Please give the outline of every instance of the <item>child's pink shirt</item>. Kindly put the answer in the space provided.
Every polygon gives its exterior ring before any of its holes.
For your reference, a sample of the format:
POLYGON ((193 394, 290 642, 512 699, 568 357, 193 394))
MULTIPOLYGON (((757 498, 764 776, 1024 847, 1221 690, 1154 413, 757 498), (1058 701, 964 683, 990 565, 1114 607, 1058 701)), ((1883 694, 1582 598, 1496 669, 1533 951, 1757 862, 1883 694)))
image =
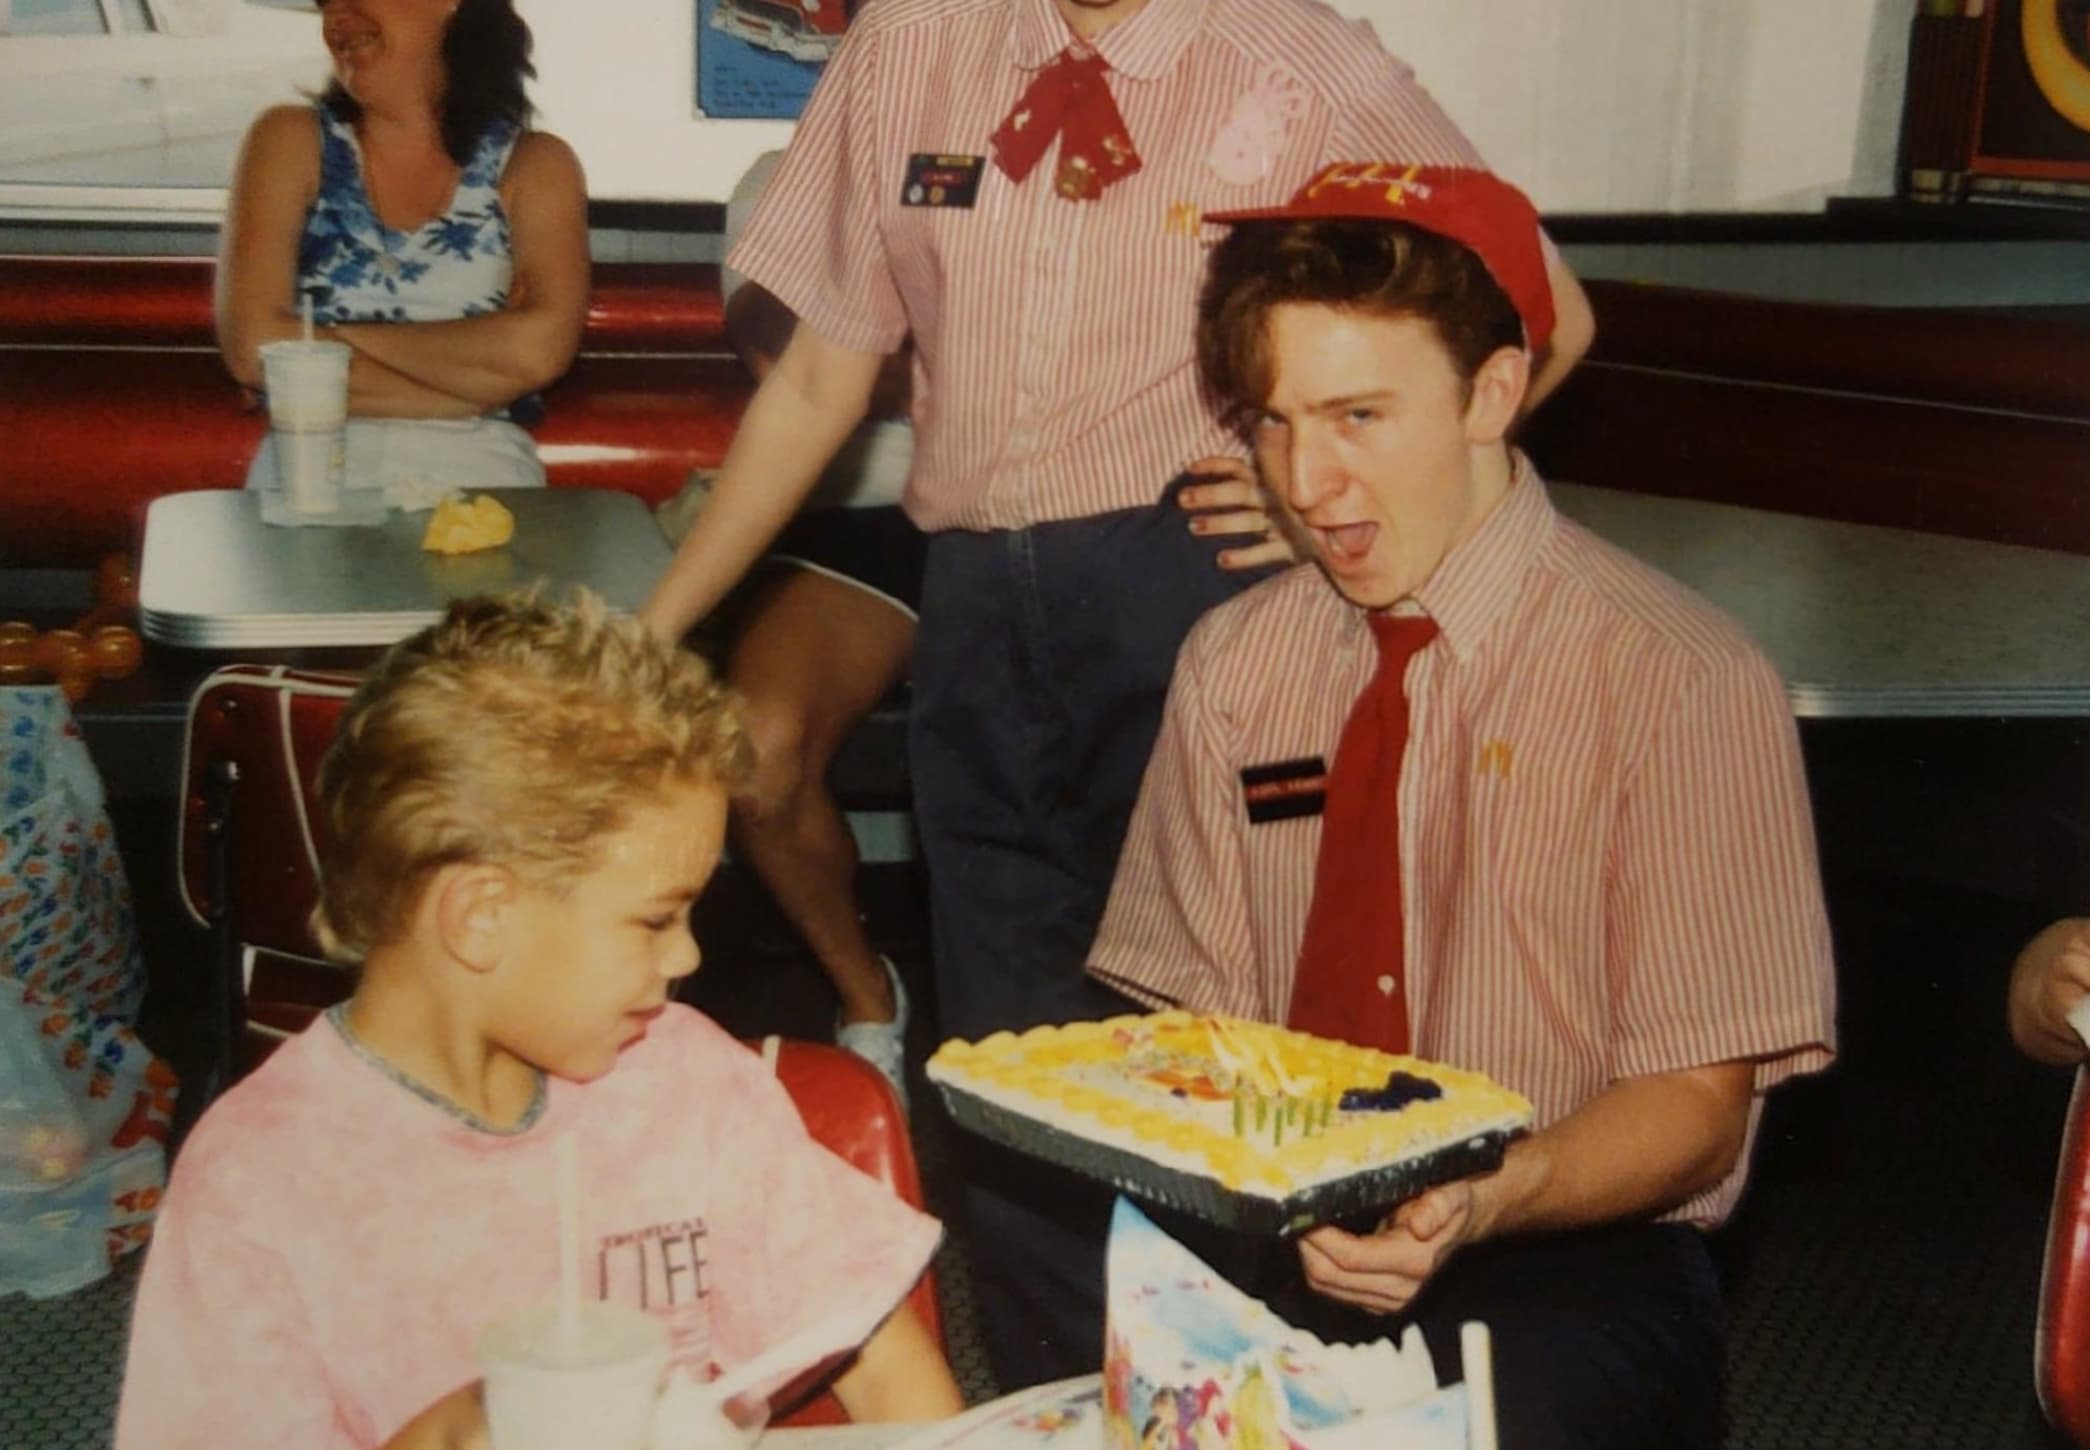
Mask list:
POLYGON ((320 1019, 210 1109, 180 1154, 141 1279, 116 1430, 117 1450, 275 1450, 378 1445, 437 1399, 478 1376, 472 1345, 480 1328, 507 1309, 555 1299, 559 1281, 554 1142, 573 1128, 583 1169, 582 1276, 587 1294, 645 1308, 669 1327, 676 1365, 729 1367, 841 1302, 897 1304, 921 1273, 939 1238, 939 1225, 810 1140, 794 1106, 760 1058, 695 1011, 672 1004, 605 1077, 588 1085, 550 1079, 540 1115, 517 1133, 495 1133, 420 1095, 354 1047, 332 1021, 320 1019))

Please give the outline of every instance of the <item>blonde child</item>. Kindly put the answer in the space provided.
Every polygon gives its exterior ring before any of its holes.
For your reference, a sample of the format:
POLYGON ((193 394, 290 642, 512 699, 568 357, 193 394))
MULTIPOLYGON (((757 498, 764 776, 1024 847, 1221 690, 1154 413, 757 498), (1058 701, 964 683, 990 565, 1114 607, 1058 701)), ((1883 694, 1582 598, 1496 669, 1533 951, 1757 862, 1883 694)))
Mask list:
POLYGON ((330 954, 362 965, 356 991, 211 1108, 180 1156, 140 1287, 115 1442, 120 1447, 483 1446, 487 1436, 471 1349, 476 1332, 504 1310, 554 1297, 559 1275, 551 1196, 555 1140, 572 1131, 584 1165, 583 1292, 653 1313, 669 1332, 672 1373, 730 1368, 846 1299, 899 1305, 834 1384, 856 1419, 936 1419, 961 1405, 947 1365, 903 1299, 935 1247, 939 1227, 816 1145, 760 1059, 669 994, 700 961, 687 913, 714 868, 745 747, 730 702, 699 662, 586 599, 566 608, 528 597, 459 602, 441 623, 389 651, 351 701, 320 781, 332 841, 316 924, 330 954))

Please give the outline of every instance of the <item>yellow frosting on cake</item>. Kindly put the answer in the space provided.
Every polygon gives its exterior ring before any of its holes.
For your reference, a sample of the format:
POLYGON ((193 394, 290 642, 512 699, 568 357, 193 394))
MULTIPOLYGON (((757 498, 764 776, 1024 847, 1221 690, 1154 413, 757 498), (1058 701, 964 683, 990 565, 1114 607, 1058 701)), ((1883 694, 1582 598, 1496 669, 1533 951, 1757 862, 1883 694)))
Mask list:
POLYGON ((952 1039, 929 1062, 930 1078, 1051 1126, 1212 1178, 1234 1190, 1283 1197, 1299 1188, 1427 1154, 1486 1133, 1525 1129, 1532 1119, 1529 1102, 1479 1073, 1323 1039, 1266 1024, 1175 1011, 992 1034, 975 1044, 952 1039), (1379 1089, 1395 1071, 1436 1083, 1443 1096, 1387 1111, 1340 1111, 1335 1104, 1347 1088, 1379 1089))

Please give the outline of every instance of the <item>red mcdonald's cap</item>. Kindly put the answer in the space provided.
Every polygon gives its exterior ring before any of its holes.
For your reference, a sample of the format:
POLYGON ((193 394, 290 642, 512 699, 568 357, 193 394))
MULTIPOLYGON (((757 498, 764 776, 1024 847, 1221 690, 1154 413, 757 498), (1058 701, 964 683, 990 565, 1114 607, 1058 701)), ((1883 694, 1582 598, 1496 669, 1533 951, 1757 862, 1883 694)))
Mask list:
POLYGON ((1537 211, 1520 189, 1482 169, 1379 162, 1336 162, 1319 171, 1288 202, 1280 206, 1205 214, 1204 221, 1221 224, 1265 221, 1341 219, 1404 223, 1458 241, 1476 254, 1519 313, 1532 351, 1543 349, 1555 326, 1555 312, 1537 211))

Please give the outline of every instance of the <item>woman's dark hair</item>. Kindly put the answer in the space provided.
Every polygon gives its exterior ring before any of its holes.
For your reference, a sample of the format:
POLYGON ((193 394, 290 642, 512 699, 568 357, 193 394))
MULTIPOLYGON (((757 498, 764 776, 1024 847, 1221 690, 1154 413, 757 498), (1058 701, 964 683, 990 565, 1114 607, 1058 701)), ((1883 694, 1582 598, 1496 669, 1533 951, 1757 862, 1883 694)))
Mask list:
POLYGON ((1253 221, 1239 225, 1211 252, 1200 303, 1197 341, 1201 377, 1209 396, 1236 419, 1268 397, 1273 380, 1267 328, 1270 311, 1287 303, 1313 304, 1381 316, 1417 316, 1433 325, 1463 380, 1470 384, 1482 364, 1499 349, 1523 345, 1520 316, 1479 258, 1464 246, 1441 235, 1406 225, 1356 220, 1253 221))
MULTIPOLYGON (((537 74, 530 58, 532 39, 527 23, 513 9, 512 0, 462 0, 449 21, 441 51, 447 85, 440 104, 440 126, 446 153, 460 166, 467 165, 482 134, 493 121, 506 120, 520 128, 527 125, 533 111, 523 83, 537 74)), ((362 107, 335 78, 322 95, 322 103, 351 125, 361 119, 362 107)))

